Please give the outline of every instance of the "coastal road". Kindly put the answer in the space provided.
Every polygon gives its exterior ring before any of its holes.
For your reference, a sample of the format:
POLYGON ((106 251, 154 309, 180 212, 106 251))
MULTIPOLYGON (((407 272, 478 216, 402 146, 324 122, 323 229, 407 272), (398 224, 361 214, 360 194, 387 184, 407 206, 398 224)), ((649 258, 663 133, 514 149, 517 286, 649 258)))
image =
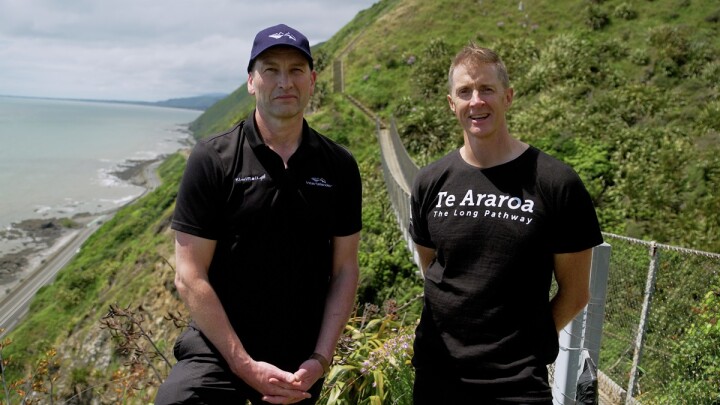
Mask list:
POLYGON ((26 314, 30 301, 40 288, 52 282, 57 274, 76 254, 85 240, 98 228, 101 220, 106 220, 107 214, 97 218, 76 232, 68 242, 60 249, 51 255, 24 280, 19 283, 11 292, 0 301, 0 330, 0 338, 4 337, 22 318, 26 314))
MULTIPOLYGON (((112 213, 100 214, 82 228, 76 231, 69 241, 64 244, 60 249, 52 254, 30 274, 31 275, 17 285, 4 297, 0 301, 0 338, 4 337, 13 327, 19 323, 27 312, 30 301, 40 288, 52 282, 59 271, 73 258, 87 238, 103 223, 112 218, 112 213)), ((162 161, 157 161, 144 164, 139 177, 131 180, 146 189, 136 199, 153 190, 161 184, 161 180, 157 174, 157 168, 162 161)))

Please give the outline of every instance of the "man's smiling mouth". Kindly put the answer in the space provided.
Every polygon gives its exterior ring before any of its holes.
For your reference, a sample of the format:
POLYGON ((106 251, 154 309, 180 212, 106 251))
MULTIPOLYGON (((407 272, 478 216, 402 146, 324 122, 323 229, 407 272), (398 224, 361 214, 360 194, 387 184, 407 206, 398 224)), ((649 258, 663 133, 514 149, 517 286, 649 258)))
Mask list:
POLYGON ((485 113, 483 114, 474 114, 469 116, 470 119, 473 120, 483 120, 489 117, 490 115, 489 113, 485 113))

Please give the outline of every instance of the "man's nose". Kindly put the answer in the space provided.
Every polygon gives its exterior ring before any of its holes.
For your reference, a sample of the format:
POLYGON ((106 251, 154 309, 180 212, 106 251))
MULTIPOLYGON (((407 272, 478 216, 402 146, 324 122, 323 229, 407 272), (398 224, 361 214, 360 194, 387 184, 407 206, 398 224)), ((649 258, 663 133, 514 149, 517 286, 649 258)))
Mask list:
POLYGON ((471 105, 479 105, 484 104, 484 101, 479 91, 476 90, 472 92, 472 93, 470 101, 471 105))
POLYGON ((278 80, 278 85, 282 88, 287 88, 292 87, 292 82, 290 72, 286 71, 281 71, 278 80))

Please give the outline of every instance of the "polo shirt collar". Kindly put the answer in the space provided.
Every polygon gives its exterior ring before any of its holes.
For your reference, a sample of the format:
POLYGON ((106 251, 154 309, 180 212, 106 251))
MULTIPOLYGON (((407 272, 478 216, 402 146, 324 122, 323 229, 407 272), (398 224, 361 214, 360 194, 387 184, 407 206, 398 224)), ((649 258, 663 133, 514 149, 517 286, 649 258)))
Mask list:
MULTIPOLYGON (((262 138, 256 124, 255 117, 255 110, 253 110, 246 120, 246 125, 243 126, 243 130, 250 146, 255 151, 262 147, 267 147, 262 138)), ((303 124, 301 141, 295 154, 309 147, 315 150, 319 145, 318 135, 310 128, 306 120, 303 117, 303 124)))

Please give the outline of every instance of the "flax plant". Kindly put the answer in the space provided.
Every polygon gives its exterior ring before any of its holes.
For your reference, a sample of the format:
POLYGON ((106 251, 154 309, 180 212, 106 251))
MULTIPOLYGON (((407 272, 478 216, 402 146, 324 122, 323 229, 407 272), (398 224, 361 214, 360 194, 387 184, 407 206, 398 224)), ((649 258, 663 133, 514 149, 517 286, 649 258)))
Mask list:
POLYGON ((412 346, 414 325, 405 325, 400 317, 400 308, 396 307, 392 300, 385 304, 385 315, 380 315, 380 308, 370 304, 365 306, 362 315, 351 318, 341 339, 335 359, 335 363, 327 377, 325 387, 318 403, 327 405, 364 404, 374 405, 387 404, 410 404, 412 400, 411 392, 414 373, 410 361, 412 357, 412 346))

